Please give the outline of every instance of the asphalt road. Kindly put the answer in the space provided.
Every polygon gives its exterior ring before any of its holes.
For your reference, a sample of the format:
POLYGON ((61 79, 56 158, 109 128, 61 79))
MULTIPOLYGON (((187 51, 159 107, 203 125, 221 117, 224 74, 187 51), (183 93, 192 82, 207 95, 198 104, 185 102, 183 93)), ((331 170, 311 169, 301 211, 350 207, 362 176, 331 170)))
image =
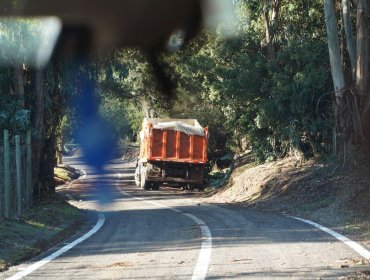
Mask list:
MULTIPOLYGON (((94 220, 92 227, 98 218, 98 213, 104 213, 105 222, 99 231, 67 252, 24 277, 26 279, 206 279, 239 279, 336 279, 364 269, 364 267, 353 265, 352 260, 362 260, 359 256, 344 244, 323 232, 311 226, 284 216, 258 212, 235 206, 202 204, 195 194, 183 192, 175 189, 163 188, 159 191, 142 191, 134 186, 134 166, 132 162, 116 162, 107 167, 105 172, 100 174, 84 166, 76 159, 68 159, 74 167, 86 169, 87 177, 57 191, 70 197, 78 207, 89 210, 94 220)), ((0 279, 5 279, 19 272, 77 238, 83 233, 79 234, 33 260, 14 267, 0 275, 0 279)))

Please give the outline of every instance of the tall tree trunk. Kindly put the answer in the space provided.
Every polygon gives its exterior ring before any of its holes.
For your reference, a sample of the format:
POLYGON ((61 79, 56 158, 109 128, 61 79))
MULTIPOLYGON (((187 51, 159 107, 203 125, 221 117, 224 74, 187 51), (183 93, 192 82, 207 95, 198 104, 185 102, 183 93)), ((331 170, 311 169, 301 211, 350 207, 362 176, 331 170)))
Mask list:
POLYGON ((40 179, 44 193, 51 193, 55 192, 54 168, 57 164, 56 154, 58 147, 58 131, 64 110, 65 100, 60 88, 60 76, 61 70, 58 63, 54 62, 44 71, 47 73, 48 81, 50 82, 44 90, 46 95, 51 99, 50 109, 44 111, 44 143, 40 160, 40 179), (52 84, 55 86, 50 86, 52 84))
POLYGON ((23 70, 23 66, 21 65, 22 66, 17 66, 14 68, 15 80, 15 85, 16 83, 15 89, 16 93, 19 97, 20 103, 20 107, 23 109, 25 107, 24 96, 24 79, 23 70))
POLYGON ((150 118, 152 117, 150 113, 150 110, 148 102, 146 99, 147 98, 143 98, 142 104, 145 115, 146 118, 150 118))
POLYGON ((263 11, 263 18, 265 30, 265 35, 267 51, 269 61, 271 61, 275 60, 276 56, 274 42, 275 35, 275 31, 280 10, 281 2, 281 0, 265 0, 263 11))
POLYGON ((338 34, 337 23, 335 12, 334 0, 324 0, 324 8, 327 36, 329 55, 331 70, 332 78, 334 87, 335 97, 336 103, 335 101, 334 110, 335 126, 333 130, 333 153, 336 154, 337 150, 337 136, 341 140, 339 141, 344 147, 347 141, 348 136, 346 134, 347 126, 344 114, 345 108, 344 94, 345 88, 345 83, 341 59, 338 34))
POLYGON ((357 54, 356 77, 356 85, 361 95, 366 95, 367 91, 368 73, 369 56, 368 55, 368 21, 367 16, 368 9, 367 0, 358 0, 357 7, 356 27, 357 33, 357 54))
POLYGON ((269 17, 269 13, 268 9, 265 9, 264 12, 263 17, 265 28, 265 37, 266 41, 267 53, 269 61, 273 61, 275 58, 275 51, 273 43, 273 36, 271 31, 269 17))
POLYGON ((40 172, 41 152, 44 146, 44 109, 45 105, 44 105, 43 70, 41 69, 36 69, 35 86, 36 92, 34 118, 34 129, 35 133, 33 139, 33 162, 34 162, 33 166, 34 192, 39 194, 42 192, 41 187, 42 188, 40 180, 40 172))
POLYGON ((370 110, 369 112, 370 105, 370 101, 368 73, 369 61, 368 46, 369 42, 368 23, 368 0, 358 0, 357 3, 356 26, 356 32, 357 30, 356 39, 357 48, 356 67, 356 87, 358 91, 361 100, 366 100, 361 112, 361 122, 362 135, 359 137, 362 137, 363 145, 368 156, 370 156, 370 110))
POLYGON ((57 137, 56 143, 56 154, 57 164, 62 164, 63 162, 64 143, 64 138, 62 134, 61 136, 57 137))
POLYGON ((337 26, 337 22, 333 0, 324 0, 324 8, 326 24, 328 43, 329 55, 331 68, 331 72, 333 81, 335 94, 337 105, 340 105, 342 102, 342 98, 345 87, 345 83, 341 60, 339 45, 338 33, 337 26))
POLYGON ((350 5, 349 0, 342 0, 342 4, 343 20, 345 33, 347 49, 348 51, 351 65, 352 73, 352 78, 354 82, 355 80, 356 66, 356 48, 353 34, 351 18, 350 13, 350 5))

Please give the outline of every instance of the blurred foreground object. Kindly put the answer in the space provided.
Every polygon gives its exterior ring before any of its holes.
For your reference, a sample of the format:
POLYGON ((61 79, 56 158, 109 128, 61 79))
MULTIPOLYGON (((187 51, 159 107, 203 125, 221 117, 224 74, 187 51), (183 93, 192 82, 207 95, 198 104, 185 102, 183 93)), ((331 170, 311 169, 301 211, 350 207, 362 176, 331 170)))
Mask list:
POLYGON ((27 64, 37 67, 41 67, 48 63, 50 59, 62 29, 62 23, 58 17, 47 17, 28 18, 8 17, 4 17, 0 18, 0 66, 10 66, 27 64))
MULTIPOLYGON (((0 3, 0 16, 35 17, 52 17, 58 18, 62 28, 55 51, 56 55, 67 56, 76 53, 80 54, 123 47, 139 47, 148 52, 164 49, 171 35, 179 31, 184 33, 184 44, 196 35, 204 24, 211 28, 215 29, 219 21, 225 21, 232 22, 234 18, 232 11, 233 1, 229 0, 148 0, 113 0, 99 1, 81 0, 47 1, 33 0, 13 1, 5 0, 0 3)), ((57 38, 60 32, 55 32, 57 38)))

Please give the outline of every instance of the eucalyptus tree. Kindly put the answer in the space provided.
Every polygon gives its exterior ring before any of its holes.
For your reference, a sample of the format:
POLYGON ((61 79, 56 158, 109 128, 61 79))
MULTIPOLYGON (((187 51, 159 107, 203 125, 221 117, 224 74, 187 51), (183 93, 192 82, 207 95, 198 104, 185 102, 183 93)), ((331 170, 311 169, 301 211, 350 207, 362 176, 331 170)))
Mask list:
POLYGON ((368 29, 368 0, 361 0, 351 4, 349 1, 343 0, 342 4, 345 40, 350 62, 350 67, 348 67, 345 60, 343 60, 337 28, 338 22, 336 15, 336 1, 332 0, 324 0, 324 9, 326 21, 328 44, 331 66, 331 73, 333 81, 336 102, 334 108, 335 127, 334 132, 334 144, 339 139, 339 145, 334 147, 334 152, 338 151, 345 155, 345 157, 359 151, 353 147, 360 146, 360 151, 366 151, 370 140, 370 135, 368 132, 368 122, 370 115, 368 112, 369 106, 369 98, 368 75, 369 60, 368 49, 369 44, 368 29), (356 42, 353 38, 352 32, 353 28, 351 20, 351 16, 356 16, 356 26, 355 30, 356 42), (345 73, 350 72, 349 79, 345 79, 345 73), (355 12, 350 8, 355 8, 355 12))

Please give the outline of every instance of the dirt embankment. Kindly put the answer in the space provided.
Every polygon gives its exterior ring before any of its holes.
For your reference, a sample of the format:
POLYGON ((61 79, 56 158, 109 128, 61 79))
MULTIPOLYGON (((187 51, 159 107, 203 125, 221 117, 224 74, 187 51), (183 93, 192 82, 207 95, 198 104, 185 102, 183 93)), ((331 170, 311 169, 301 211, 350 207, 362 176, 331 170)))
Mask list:
POLYGON ((205 200, 211 203, 236 203, 248 207, 258 208, 263 211, 270 211, 307 218, 332 228, 350 236, 355 239, 361 241, 366 247, 370 248, 370 176, 364 172, 347 172, 341 171, 333 164, 318 163, 314 161, 301 162, 292 157, 260 165, 256 165, 249 154, 238 159, 235 163, 236 167, 233 171, 227 184, 223 187, 208 194, 205 200))

